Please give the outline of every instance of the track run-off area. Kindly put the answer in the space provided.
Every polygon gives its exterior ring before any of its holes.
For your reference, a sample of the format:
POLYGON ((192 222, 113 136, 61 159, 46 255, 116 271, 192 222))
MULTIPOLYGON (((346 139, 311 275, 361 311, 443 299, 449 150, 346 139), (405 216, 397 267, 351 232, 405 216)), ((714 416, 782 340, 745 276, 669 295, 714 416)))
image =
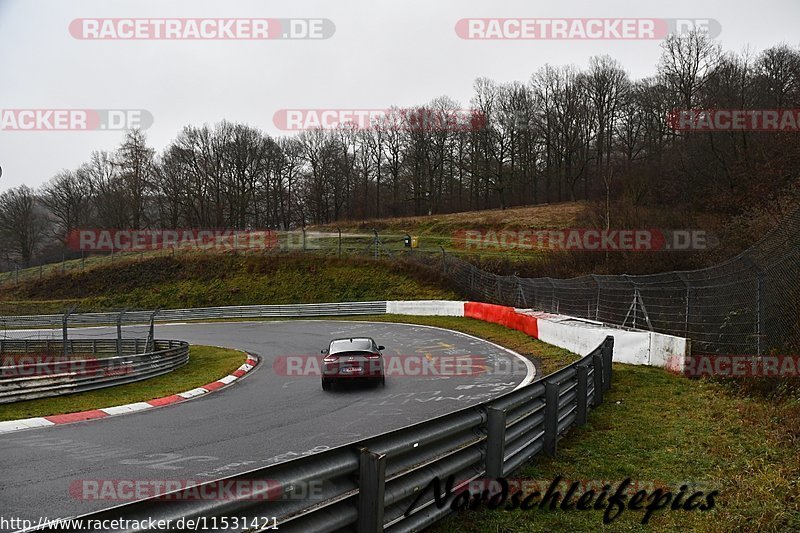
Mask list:
MULTIPOLYGON (((427 326, 354 321, 294 320, 171 324, 156 326, 156 338, 184 340, 194 344, 240 349, 259 356, 260 362, 254 370, 228 387, 176 404, 127 415, 0 434, 0 468, 4 477, 0 490, 0 506, 5 516, 32 519, 76 516, 128 502, 112 498, 88 498, 77 488, 87 480, 210 481, 325 450, 443 415, 506 393, 534 379, 535 369, 529 361, 498 345, 461 333, 427 326), (385 347, 384 356, 416 356, 430 359, 466 356, 481 360, 490 371, 465 375, 398 375, 388 374, 385 387, 344 386, 330 392, 322 391, 319 374, 298 375, 286 369, 287 356, 300 361, 319 356, 332 338, 369 336, 385 347)), ((70 338, 109 337, 115 328, 94 327, 70 329, 70 338)), ((10 337, 50 336, 50 332, 23 330, 6 333, 10 337)), ((52 331, 54 339, 61 331, 52 331)))

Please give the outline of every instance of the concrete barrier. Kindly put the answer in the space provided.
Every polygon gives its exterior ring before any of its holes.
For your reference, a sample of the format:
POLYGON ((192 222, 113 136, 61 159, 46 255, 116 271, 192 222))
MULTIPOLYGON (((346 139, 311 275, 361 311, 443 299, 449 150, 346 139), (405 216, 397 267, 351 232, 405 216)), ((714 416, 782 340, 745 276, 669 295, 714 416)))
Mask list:
POLYGON ((615 337, 614 361, 629 364, 654 366, 664 368, 677 373, 682 373, 685 359, 691 353, 690 340, 656 332, 625 330, 590 320, 539 312, 528 309, 517 309, 506 306, 477 302, 425 301, 387 301, 387 312, 395 314, 452 316, 462 316, 499 324, 525 333, 546 343, 563 348, 582 356, 589 354, 608 336, 615 337))
POLYGON ((451 316, 464 317, 464 304, 467 302, 455 301, 427 300, 420 300, 418 301, 386 301, 388 315, 389 314, 419 315, 424 316, 451 316))

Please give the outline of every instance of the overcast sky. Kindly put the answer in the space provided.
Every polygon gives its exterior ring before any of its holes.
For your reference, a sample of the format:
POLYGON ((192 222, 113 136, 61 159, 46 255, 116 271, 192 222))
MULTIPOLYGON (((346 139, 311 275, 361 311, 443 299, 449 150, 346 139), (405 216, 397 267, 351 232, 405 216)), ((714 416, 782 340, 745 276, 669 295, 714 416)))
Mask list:
MULTIPOLYGON (((225 119, 249 123, 272 134, 280 134, 273 123, 274 112, 286 108, 338 108, 375 109, 424 103, 445 94, 468 106, 474 78, 485 75, 498 81, 526 80, 544 63, 586 65, 591 55, 608 54, 621 61, 634 79, 653 74, 660 52, 659 41, 487 40, 463 40, 454 31, 458 19, 474 17, 539 18, 628 18, 715 19, 722 25, 719 40, 726 50, 742 51, 749 46, 755 53, 780 42, 799 44, 800 1, 796 0, 763 0, 737 3, 730 0, 639 0, 561 0, 554 2, 535 0, 123 0, 0 0, 0 109, 144 109, 153 115, 154 123, 147 131, 149 143, 160 151, 184 125, 212 123, 225 119), (69 32, 70 21, 80 18, 175 18, 327 18, 337 26, 333 37, 323 40, 185 41, 76 40, 69 32)), ((20 132, 0 130, 0 191, 23 183, 37 187, 63 168, 74 168, 88 159, 92 150, 116 148, 124 134, 119 131, 20 132)))

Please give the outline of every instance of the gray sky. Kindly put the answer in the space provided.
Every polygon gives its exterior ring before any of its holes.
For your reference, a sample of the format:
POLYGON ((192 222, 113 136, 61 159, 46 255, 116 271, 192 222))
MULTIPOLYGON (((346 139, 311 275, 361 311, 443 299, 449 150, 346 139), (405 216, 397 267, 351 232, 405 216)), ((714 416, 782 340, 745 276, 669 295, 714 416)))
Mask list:
MULTIPOLYGON (((225 119, 249 123, 271 134, 280 134, 273 124, 273 113, 282 108, 338 108, 371 109, 420 104, 445 94, 467 107, 475 77, 487 76, 498 81, 525 80, 544 63, 586 65, 591 55, 608 54, 621 61, 634 79, 653 74, 660 53, 659 41, 584 40, 463 40, 454 31, 458 19, 474 17, 539 18, 645 18, 716 19, 723 27, 719 39, 725 50, 741 51, 748 47, 757 52, 780 42, 799 44, 800 3, 796 0, 764 0, 734 3, 730 0, 677 1, 569 0, 550 2, 534 0, 95 0, 0 0, 0 109, 142 109, 152 113, 155 122, 147 131, 149 143, 160 151, 184 125, 212 123, 225 119), (328 18, 336 24, 335 34, 327 40, 185 41, 157 41, 81 40, 71 37, 68 24, 75 18, 328 18)), ((116 148, 124 134, 120 131, 4 131, 0 131, 0 191, 24 183, 37 187, 63 168, 74 168, 88 159, 92 150, 116 148)))

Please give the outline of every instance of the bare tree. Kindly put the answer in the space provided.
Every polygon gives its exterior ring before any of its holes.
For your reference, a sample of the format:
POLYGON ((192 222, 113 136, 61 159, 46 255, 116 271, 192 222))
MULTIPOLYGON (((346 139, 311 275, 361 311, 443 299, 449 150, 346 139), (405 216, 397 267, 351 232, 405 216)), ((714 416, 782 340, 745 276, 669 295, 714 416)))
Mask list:
POLYGON ((0 238, 6 253, 7 259, 14 260, 16 257, 23 266, 28 266, 42 239, 46 226, 46 218, 37 204, 37 200, 33 190, 25 185, 7 190, 0 195, 0 238))
POLYGON ((146 145, 146 136, 141 130, 135 129, 127 132, 126 137, 117 152, 117 163, 119 170, 119 178, 125 190, 125 196, 129 203, 128 210, 130 214, 130 224, 132 228, 139 229, 146 225, 145 216, 148 190, 152 189, 154 174, 154 150, 146 145))
POLYGON ((55 219, 57 224, 55 229, 62 239, 72 230, 88 224, 91 219, 92 193, 91 185, 86 167, 81 167, 77 171, 65 170, 61 171, 46 184, 42 188, 40 195, 41 202, 55 219))

